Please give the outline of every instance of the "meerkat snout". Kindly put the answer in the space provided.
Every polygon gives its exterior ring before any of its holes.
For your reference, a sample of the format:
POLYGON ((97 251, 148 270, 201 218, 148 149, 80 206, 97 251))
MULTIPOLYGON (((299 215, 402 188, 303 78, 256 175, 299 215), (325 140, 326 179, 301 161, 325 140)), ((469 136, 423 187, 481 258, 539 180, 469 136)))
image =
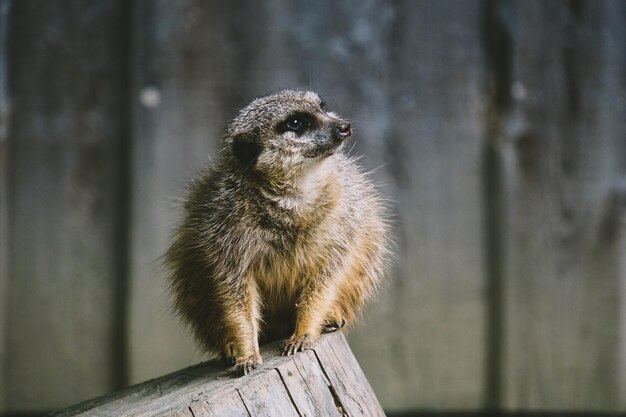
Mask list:
POLYGON ((351 136, 352 132, 350 123, 346 123, 342 124, 338 124, 336 128, 336 132, 338 136, 341 140, 343 140, 351 136))

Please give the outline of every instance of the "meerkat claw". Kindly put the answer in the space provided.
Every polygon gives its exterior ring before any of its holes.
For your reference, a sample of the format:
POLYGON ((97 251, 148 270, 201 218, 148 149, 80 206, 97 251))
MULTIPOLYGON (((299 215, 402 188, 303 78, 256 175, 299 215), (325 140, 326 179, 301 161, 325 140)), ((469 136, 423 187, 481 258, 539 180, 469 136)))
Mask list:
POLYGON ((322 329, 322 333, 329 333, 334 332, 339 330, 345 326, 347 322, 343 319, 339 319, 337 320, 327 321, 323 323, 322 329))
POLYGON ((225 346, 220 355, 222 360, 227 366, 231 366, 236 364, 237 360, 235 353, 234 347, 234 343, 230 342, 225 345, 225 346))
POLYGON ((256 368, 256 365, 246 364, 242 364, 244 365, 237 365, 236 367, 236 371, 238 376, 242 376, 249 375, 252 371, 252 370, 256 368))
POLYGON ((258 365, 262 363, 262 358, 256 355, 252 355, 252 356, 245 360, 238 362, 235 369, 238 376, 244 376, 250 374, 253 370, 257 368, 258 365))
POLYGON ((313 344, 313 339, 307 334, 300 336, 292 336, 286 345, 283 351, 283 356, 290 356, 295 354, 295 353, 310 349, 313 344))

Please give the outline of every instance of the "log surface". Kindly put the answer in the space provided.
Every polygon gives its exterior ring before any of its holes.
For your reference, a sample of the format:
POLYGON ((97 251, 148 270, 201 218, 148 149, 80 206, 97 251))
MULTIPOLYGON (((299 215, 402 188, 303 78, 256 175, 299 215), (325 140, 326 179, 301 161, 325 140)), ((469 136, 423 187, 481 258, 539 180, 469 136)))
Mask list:
POLYGON ((233 367, 227 368, 219 361, 210 361, 140 384, 132 386, 120 392, 91 400, 52 414, 54 416, 106 416, 115 415, 152 416, 257 416, 270 415, 293 416, 384 416, 384 412, 352 353, 342 332, 324 336, 311 350, 288 357, 281 357, 282 342, 276 342, 260 349, 265 362, 249 376, 239 378, 235 376, 233 367))

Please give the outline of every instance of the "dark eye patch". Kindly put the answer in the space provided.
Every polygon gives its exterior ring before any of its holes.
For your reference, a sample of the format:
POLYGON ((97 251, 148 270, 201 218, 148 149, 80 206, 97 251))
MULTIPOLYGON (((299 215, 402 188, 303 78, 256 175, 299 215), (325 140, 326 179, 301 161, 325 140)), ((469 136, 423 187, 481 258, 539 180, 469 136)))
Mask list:
POLYGON ((317 121, 314 116, 308 113, 304 112, 296 112, 288 117, 277 125, 277 133, 284 133, 290 131, 295 132, 298 136, 302 134, 309 130, 317 128, 317 121))
POLYGON ((326 107, 327 103, 326 102, 322 100, 319 105, 321 110, 324 111, 326 110, 326 107))

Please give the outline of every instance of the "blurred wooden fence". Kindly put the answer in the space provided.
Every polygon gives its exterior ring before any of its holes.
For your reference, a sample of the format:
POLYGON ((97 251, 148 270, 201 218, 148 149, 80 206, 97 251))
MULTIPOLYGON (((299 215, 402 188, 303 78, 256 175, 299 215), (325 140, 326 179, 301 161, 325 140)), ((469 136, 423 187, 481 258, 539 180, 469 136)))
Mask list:
POLYGON ((0 0, 0 411, 50 410, 203 360, 169 309, 157 259, 166 246, 184 181, 214 157, 226 122, 253 97, 284 87, 313 88, 324 95, 332 108, 354 121, 356 151, 393 201, 397 259, 391 282, 368 312, 364 324, 350 335, 351 345, 382 404, 388 411, 481 409, 626 410, 626 1, 302 1, 226 2, 195 0, 71 1, 0 0))

